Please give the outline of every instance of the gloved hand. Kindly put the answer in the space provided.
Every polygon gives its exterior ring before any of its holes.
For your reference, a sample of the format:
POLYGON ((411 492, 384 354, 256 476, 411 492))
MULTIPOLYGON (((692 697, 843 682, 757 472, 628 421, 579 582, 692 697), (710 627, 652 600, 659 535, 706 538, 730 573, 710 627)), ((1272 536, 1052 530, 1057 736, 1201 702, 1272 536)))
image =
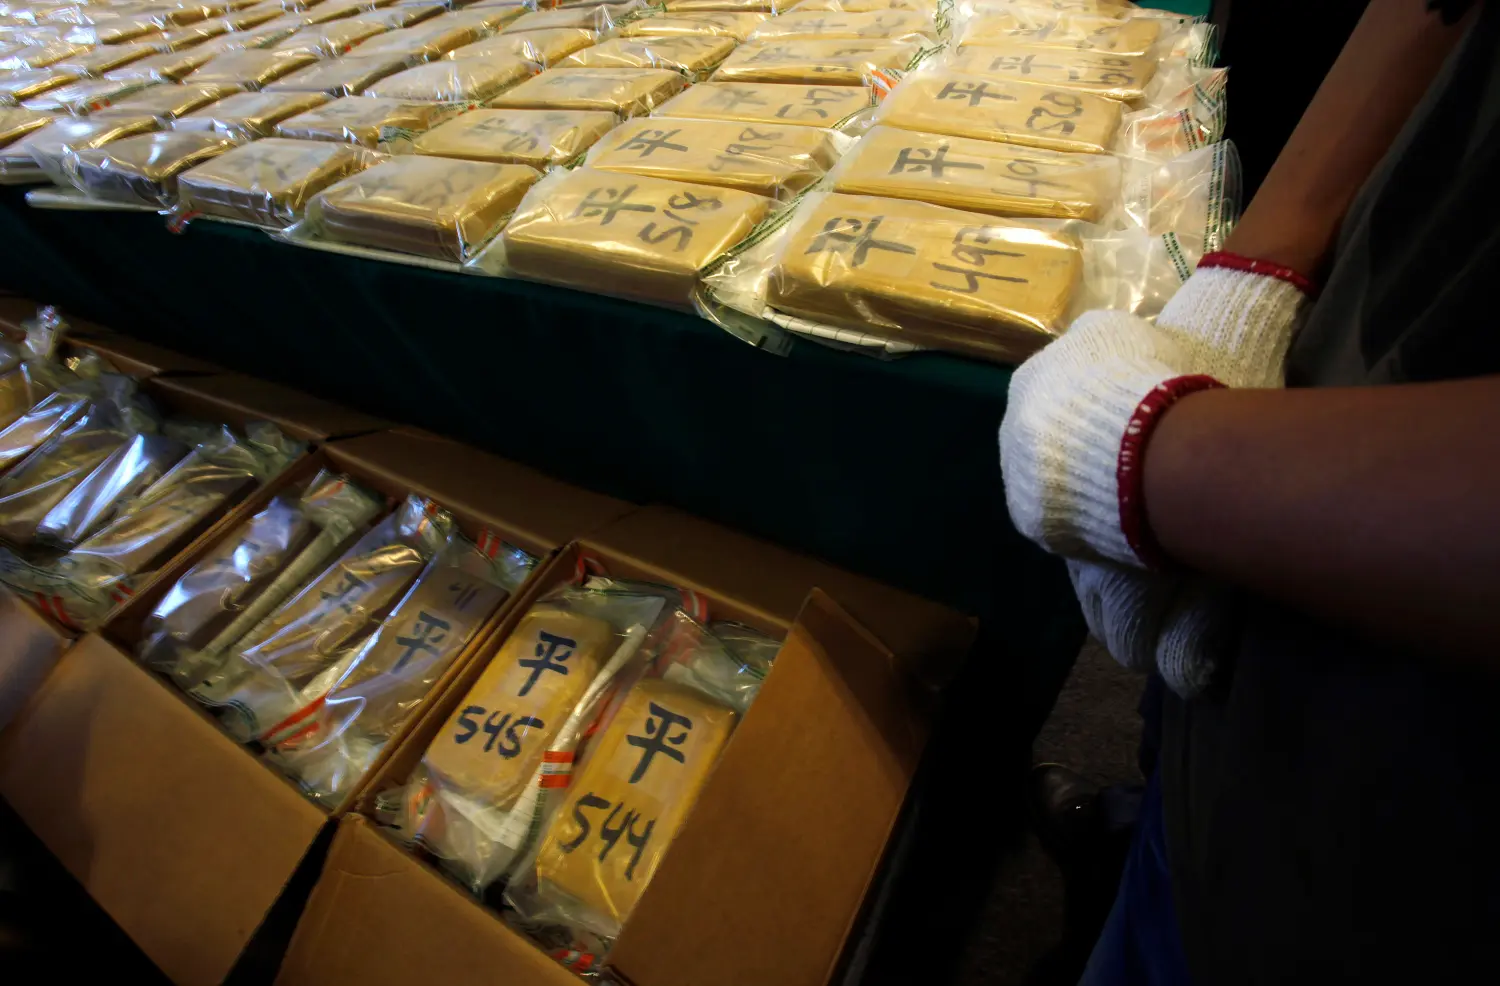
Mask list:
POLYGON ((1215 640, 1224 637, 1229 596, 1196 578, 1143 573, 1136 568, 1157 559, 1141 500, 1141 463, 1154 423, 1182 395, 1213 386, 1282 387, 1285 355, 1306 297, 1307 283, 1293 272, 1226 254, 1210 254, 1159 316, 1156 326, 1119 312, 1088 312, 1062 337, 1016 372, 1000 437, 1008 505, 1018 528, 1050 549, 1077 557, 1114 560, 1070 563, 1070 573, 1091 630, 1123 665, 1144 671, 1155 666, 1178 693, 1193 694, 1205 686, 1217 661, 1215 640))

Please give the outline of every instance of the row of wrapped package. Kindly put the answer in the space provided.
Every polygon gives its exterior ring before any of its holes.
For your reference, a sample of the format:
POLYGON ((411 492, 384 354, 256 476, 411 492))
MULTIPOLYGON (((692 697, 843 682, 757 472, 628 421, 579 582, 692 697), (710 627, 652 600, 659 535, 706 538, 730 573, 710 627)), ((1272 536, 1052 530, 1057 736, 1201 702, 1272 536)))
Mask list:
POLYGON ((888 352, 936 347, 1009 362, 1025 357, 1083 308, 1105 304, 1152 316, 1203 253, 1224 237, 1236 209, 1233 149, 1222 144, 1225 72, 1207 67, 1209 33, 1189 19, 1102 0, 810 0, 782 12, 769 0, 684 0, 538 9, 488 0, 450 12, 403 4, 305 24, 334 12, 327 0, 290 16, 221 33, 84 78, 82 65, 12 68, 0 91, 23 104, 0 119, 0 174, 75 188, 83 203, 129 203, 170 212, 176 221, 204 216, 261 226, 294 243, 425 261, 695 310, 761 346, 791 333, 888 352), (264 46, 215 50, 245 34, 283 32, 264 46))

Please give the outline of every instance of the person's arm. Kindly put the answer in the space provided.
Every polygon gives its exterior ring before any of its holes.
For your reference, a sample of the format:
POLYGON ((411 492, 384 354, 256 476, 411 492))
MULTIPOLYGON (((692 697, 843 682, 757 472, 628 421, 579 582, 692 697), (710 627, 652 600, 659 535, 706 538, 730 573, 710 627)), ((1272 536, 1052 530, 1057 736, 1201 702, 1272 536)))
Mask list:
POLYGON ((1143 501, 1156 542, 1176 561, 1234 582, 1376 639, 1415 645, 1425 651, 1500 669, 1500 376, 1452 382, 1364 388, 1297 390, 1208 390, 1182 398, 1156 425, 1145 456, 1143 501))
POLYGON ((1372 0, 1236 228, 1226 240, 1225 251, 1278 264, 1316 279, 1352 199, 1388 149, 1469 21, 1445 26, 1439 14, 1428 10, 1424 0, 1372 0))

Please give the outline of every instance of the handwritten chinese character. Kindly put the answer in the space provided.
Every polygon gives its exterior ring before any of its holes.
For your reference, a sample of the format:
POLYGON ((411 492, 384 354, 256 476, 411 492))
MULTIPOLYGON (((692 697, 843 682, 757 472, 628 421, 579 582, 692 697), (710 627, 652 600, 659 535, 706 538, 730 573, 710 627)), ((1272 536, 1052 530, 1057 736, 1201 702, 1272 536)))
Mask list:
POLYGON ((640 204, 632 204, 628 202, 629 196, 637 190, 638 186, 630 185, 622 189, 610 188, 591 189, 575 210, 574 218, 591 218, 602 217, 599 226, 609 225, 618 213, 623 211, 644 212, 656 212, 655 206, 640 204))
POLYGON ((438 645, 444 641, 451 626, 448 622, 421 611, 411 629, 409 636, 395 638, 395 644, 406 649, 391 669, 393 673, 399 673, 411 659, 419 653, 424 653, 435 657, 440 653, 438 645))
POLYGON ((672 712, 652 701, 649 705, 644 735, 627 735, 626 744, 640 748, 643 752, 627 783, 635 784, 643 778, 656 755, 661 754, 680 763, 685 763, 685 754, 678 747, 685 743, 693 724, 691 718, 672 712), (681 732, 672 735, 671 730, 679 725, 683 728, 681 732))
POLYGON ((556 672, 565 676, 570 672, 564 662, 574 654, 577 644, 575 640, 550 633, 544 630, 539 632, 533 658, 523 658, 518 661, 519 666, 527 668, 532 672, 518 693, 518 697, 525 697, 537 682, 544 671, 556 672))
POLYGON ((639 151, 639 157, 643 159, 648 157, 657 150, 668 150, 686 153, 688 146, 671 142, 671 139, 681 132, 681 128, 671 130, 649 129, 638 132, 620 146, 620 151, 639 151))
POLYGON ((341 573, 342 577, 339 584, 331 591, 320 591, 320 597, 325 602, 330 602, 343 609, 346 614, 352 615, 361 595, 370 586, 346 570, 341 573))
POLYGON ((905 173, 916 173, 929 172, 934 179, 942 179, 946 169, 984 171, 984 164, 948 160, 949 145, 942 143, 936 149, 916 148, 909 147, 899 150, 890 172, 893 175, 905 173))
POLYGON ((838 217, 828 220, 804 253, 807 254, 830 252, 851 255, 851 267, 861 267, 871 250, 884 250, 890 252, 912 255, 917 253, 916 248, 893 240, 879 240, 876 235, 885 217, 879 216, 868 220, 838 217))
POLYGON ((1003 93, 990 91, 988 82, 967 83, 963 82, 949 82, 944 84, 936 96, 937 100, 967 100, 970 107, 982 106, 985 99, 991 99, 1005 101, 1016 101, 1016 97, 1003 93))

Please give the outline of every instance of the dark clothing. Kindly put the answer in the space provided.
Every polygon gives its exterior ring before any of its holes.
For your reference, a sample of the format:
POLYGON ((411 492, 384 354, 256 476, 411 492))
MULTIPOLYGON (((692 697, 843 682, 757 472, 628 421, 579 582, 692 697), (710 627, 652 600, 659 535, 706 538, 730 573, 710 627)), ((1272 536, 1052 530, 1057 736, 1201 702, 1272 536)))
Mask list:
MULTIPOLYGON (((1162 773, 1165 817, 1180 925, 1193 979, 1200 984, 1458 981, 1474 969, 1493 981, 1493 932, 1500 927, 1500 831, 1488 806, 1500 780, 1500 717, 1495 680, 1438 670, 1435 662, 1351 636, 1263 600, 1247 600, 1247 625, 1227 681, 1213 698, 1186 702, 1169 695, 1163 707, 1162 773)), ((1452 379, 1500 372, 1500 125, 1500 6, 1490 2, 1350 211, 1324 288, 1289 357, 1291 386, 1365 385, 1452 379)))

